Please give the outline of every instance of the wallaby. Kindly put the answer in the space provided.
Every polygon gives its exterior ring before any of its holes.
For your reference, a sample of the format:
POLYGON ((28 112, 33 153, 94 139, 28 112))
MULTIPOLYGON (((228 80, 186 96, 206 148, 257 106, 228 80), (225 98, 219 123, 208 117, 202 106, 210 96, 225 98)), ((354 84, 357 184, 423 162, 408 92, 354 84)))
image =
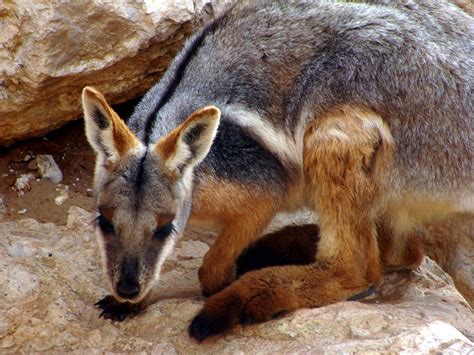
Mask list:
POLYGON ((417 224, 437 220, 457 211, 459 198, 472 193, 474 125, 473 94, 474 72, 474 18, 454 3, 446 1, 314 1, 238 0, 188 41, 160 81, 143 98, 126 124, 121 120, 98 91, 87 86, 82 93, 87 138, 97 154, 94 182, 98 214, 97 221, 105 266, 112 293, 98 303, 106 318, 121 320, 143 308, 163 264, 188 222, 219 228, 220 233, 204 259, 198 274, 204 296, 210 296, 188 329, 191 336, 199 341, 230 329, 234 324, 267 321, 274 316, 303 307, 318 307, 357 296, 381 281, 381 262, 388 267, 418 267, 423 255, 414 228, 417 224), (318 215, 320 239, 311 264, 274 266, 248 272, 236 279, 236 261, 245 249, 258 239, 277 212, 297 210, 306 206, 318 215), (383 230, 383 237, 377 243, 377 230, 383 230))

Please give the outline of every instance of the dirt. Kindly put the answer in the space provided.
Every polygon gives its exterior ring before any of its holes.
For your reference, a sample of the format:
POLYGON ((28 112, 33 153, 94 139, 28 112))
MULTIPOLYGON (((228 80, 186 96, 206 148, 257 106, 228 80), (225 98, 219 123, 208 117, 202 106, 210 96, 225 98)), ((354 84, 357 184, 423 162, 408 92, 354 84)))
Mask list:
MULTIPOLYGON (((78 119, 43 137, 27 140, 8 147, 0 147, 0 198, 5 206, 3 220, 12 221, 27 218, 32 218, 44 223, 50 222, 63 226, 66 222, 67 212, 72 205, 77 206, 92 212, 94 208, 93 193, 93 174, 95 162, 95 156, 87 141, 84 132, 84 124, 82 119, 78 119), (31 162, 39 154, 48 154, 52 155, 63 175, 63 180, 58 184, 45 179, 41 179, 37 170, 31 168, 31 162), (15 181, 24 174, 32 174, 36 177, 28 182, 28 186, 20 191, 15 188, 15 181), (60 195, 67 191, 68 198, 61 204, 56 203, 55 199, 60 195)), ((133 101, 114 107, 121 117, 126 118, 130 115, 138 99, 133 101)), ((2 215, 0 211, 0 220, 2 220, 2 215)))

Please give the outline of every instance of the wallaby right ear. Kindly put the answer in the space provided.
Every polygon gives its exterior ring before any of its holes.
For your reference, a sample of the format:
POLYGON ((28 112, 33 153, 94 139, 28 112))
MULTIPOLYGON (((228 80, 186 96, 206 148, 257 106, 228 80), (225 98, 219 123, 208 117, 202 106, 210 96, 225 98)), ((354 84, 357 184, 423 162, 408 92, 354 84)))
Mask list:
POLYGON ((128 151, 134 147, 138 146, 140 143, 133 133, 129 129, 124 122, 107 103, 103 95, 97 90, 91 87, 85 87, 82 92, 82 101, 84 114, 86 135, 90 144, 97 154, 106 161, 113 163, 115 162, 128 151))
POLYGON ((172 171, 183 172, 187 167, 191 168, 198 164, 205 158, 209 151, 217 132, 221 113, 217 107, 213 106, 207 106, 194 112, 179 126, 158 141, 156 145, 156 150, 164 160, 169 169, 172 171))

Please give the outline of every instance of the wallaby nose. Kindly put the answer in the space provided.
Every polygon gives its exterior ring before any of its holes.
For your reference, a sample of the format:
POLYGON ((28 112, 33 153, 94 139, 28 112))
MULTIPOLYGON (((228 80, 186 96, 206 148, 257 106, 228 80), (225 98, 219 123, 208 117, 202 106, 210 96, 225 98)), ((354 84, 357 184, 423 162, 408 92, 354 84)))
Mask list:
POLYGON ((125 257, 122 263, 121 271, 121 275, 116 287, 117 292, 120 297, 127 299, 133 299, 139 294, 140 290, 138 279, 139 266, 138 259, 134 257, 125 257))
POLYGON ((119 296, 126 299, 132 299, 138 295, 140 290, 140 288, 138 282, 132 280, 122 279, 118 282, 116 289, 119 296))

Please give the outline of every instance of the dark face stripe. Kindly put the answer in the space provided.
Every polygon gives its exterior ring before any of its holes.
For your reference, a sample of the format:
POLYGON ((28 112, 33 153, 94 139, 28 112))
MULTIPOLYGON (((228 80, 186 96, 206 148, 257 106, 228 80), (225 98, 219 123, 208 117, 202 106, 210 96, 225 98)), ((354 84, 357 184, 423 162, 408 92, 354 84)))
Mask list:
POLYGON ((145 130, 145 144, 149 145, 150 134, 155 120, 159 111, 169 100, 172 96, 182 79, 185 71, 186 67, 198 51, 199 48, 208 34, 214 32, 222 21, 225 15, 223 15, 215 19, 204 27, 199 34, 189 46, 186 51, 181 61, 174 72, 174 78, 172 79, 159 100, 156 106, 146 119, 145 130))
POLYGON ((140 160, 136 175, 135 176, 134 182, 136 194, 135 195, 135 211, 138 212, 140 207, 141 201, 140 202, 142 195, 141 197, 140 191, 144 183, 145 175, 144 173, 145 167, 144 168, 146 158, 148 153, 148 149, 146 149, 145 153, 141 159, 140 160))
POLYGON ((146 159, 148 153, 148 149, 147 149, 144 154, 140 161, 140 162, 137 173, 135 182, 135 186, 137 190, 143 185, 144 179, 144 163, 146 159))

